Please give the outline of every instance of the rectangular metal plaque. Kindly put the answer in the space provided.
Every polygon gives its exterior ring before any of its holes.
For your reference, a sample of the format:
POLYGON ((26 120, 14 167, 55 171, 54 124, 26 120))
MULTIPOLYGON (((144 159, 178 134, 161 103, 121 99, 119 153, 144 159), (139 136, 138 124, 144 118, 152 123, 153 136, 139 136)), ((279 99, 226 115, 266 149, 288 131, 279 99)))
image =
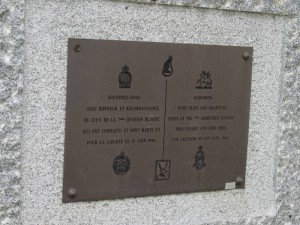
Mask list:
POLYGON ((243 188, 245 176, 249 118, 251 73, 253 48, 247 47, 213 46, 190 44, 181 44, 69 39, 68 48, 67 94, 63 193, 63 202, 85 201, 156 195, 243 188))

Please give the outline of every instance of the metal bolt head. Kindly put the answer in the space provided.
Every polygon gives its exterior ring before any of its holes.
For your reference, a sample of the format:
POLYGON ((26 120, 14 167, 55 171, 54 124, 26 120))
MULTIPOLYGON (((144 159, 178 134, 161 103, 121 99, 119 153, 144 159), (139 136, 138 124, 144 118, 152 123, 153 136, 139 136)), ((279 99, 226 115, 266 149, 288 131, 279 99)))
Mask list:
POLYGON ((242 186, 243 182, 243 178, 239 176, 239 177, 236 178, 236 186, 242 186))
POLYGON ((71 198, 75 198, 76 196, 76 189, 74 188, 70 188, 68 191, 68 197, 71 198))
POLYGON ((250 53, 246 51, 246 52, 243 53, 243 58, 244 60, 248 60, 250 57, 250 53))
POLYGON ((77 43, 74 47, 74 51, 76 52, 80 52, 81 48, 82 47, 78 44, 77 43))

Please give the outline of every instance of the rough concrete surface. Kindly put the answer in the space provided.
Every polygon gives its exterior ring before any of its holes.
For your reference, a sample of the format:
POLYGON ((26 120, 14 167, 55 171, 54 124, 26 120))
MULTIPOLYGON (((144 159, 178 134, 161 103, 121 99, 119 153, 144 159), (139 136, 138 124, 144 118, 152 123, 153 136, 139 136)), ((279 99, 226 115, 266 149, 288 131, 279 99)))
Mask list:
POLYGON ((275 171, 275 152, 278 141, 278 125, 279 85, 282 59, 283 25, 283 18, 264 15, 224 11, 188 8, 101 1, 36 1, 27 1, 26 8, 26 45, 25 54, 26 58, 24 92, 24 112, 22 146, 23 152, 23 172, 22 179, 23 191, 22 220, 24 224, 34 224, 38 221, 42 224, 197 224, 212 223, 220 221, 227 222, 241 221, 245 218, 259 218, 255 220, 272 220, 276 212, 274 183, 275 171), (246 182, 247 188, 242 190, 211 192, 119 200, 69 204, 61 204, 65 107, 67 43, 68 37, 102 39, 149 41, 227 45, 254 46, 254 53, 249 142, 246 182))

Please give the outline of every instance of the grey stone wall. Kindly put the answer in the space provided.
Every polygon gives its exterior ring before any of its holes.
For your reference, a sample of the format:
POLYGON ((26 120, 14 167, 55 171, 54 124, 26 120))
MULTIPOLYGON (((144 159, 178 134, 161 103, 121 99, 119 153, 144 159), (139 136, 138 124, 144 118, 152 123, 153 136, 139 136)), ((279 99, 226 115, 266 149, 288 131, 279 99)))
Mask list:
POLYGON ((289 1, 281 0, 123 0, 129 2, 134 2, 154 4, 170 5, 185 6, 199 8, 207 8, 216 9, 229 10, 249 12, 254 12, 271 14, 288 15, 297 14, 299 5, 298 7, 299 2, 296 0, 287 0, 289 1))
POLYGON ((23 54, 24 34, 24 2, 15 0, 2 0, 0 3, 0 225, 16 224, 20 223, 20 203, 21 188, 20 184, 21 174, 21 150, 20 146, 21 124, 22 121, 21 110, 22 88, 23 84, 22 80, 23 76, 24 60, 23 54))
MULTIPOLYGON (((279 0, 262 1, 204 0, 193 1, 183 0, 127 0, 128 4, 164 4, 166 8, 176 5, 180 7, 187 6, 191 10, 195 8, 206 8, 252 12, 272 14, 276 17, 282 17, 284 21, 284 27, 282 40, 283 46, 281 58, 283 63, 280 81, 280 99, 277 104, 280 121, 278 125, 276 154, 274 170, 276 175, 273 183, 276 195, 276 213, 271 215, 249 217, 218 221, 214 224, 300 224, 300 134, 299 130, 300 122, 300 88, 299 84, 300 46, 300 37, 299 30, 300 24, 298 12, 300 2, 296 0, 291 1, 279 0)), ((22 118, 21 110, 23 82, 23 73, 28 61, 24 60, 24 26, 24 14, 25 2, 18 0, 1 0, 0 6, 0 119, 0 224, 34 224, 25 220, 31 215, 20 217, 20 212, 24 210, 21 206, 21 199, 25 199, 28 194, 24 194, 21 188, 22 177, 21 162, 22 157, 21 150, 28 150, 28 148, 20 148, 24 144, 21 140, 22 118)), ((52 128, 57 123, 63 122, 63 111, 56 112, 55 107, 60 107, 57 101, 55 106, 48 112, 44 111, 49 118, 54 118, 52 128), (58 114, 57 118, 49 114, 58 114)), ((37 198, 50 199, 42 196, 55 196, 60 199, 60 192, 45 193, 39 189, 37 198)), ((125 200, 117 204, 125 204, 121 209, 131 208, 138 203, 133 200, 125 200)), ((59 143, 63 142, 63 132, 60 132, 42 147, 53 147, 51 143, 55 138, 59 138, 59 143)), ((65 2, 71 5, 73 1, 52 0, 53 4, 59 10, 63 10, 56 5, 65 2)), ((46 218, 50 225, 61 220, 60 215, 55 218, 46 218)), ((53 161, 45 165, 51 166, 56 165, 60 167, 61 161, 53 161)), ((58 83, 57 91, 64 94, 63 85, 58 83)), ((50 78, 50 84, 57 85, 55 78, 50 78)), ((37 135, 36 140, 41 142, 44 137, 37 135)), ((91 215, 91 221, 86 224, 93 224, 93 219, 95 215, 91 215)), ((54 181, 61 182, 54 173, 54 181)), ((77 1, 83 3, 92 3, 93 1, 77 1)), ((95 205, 91 205, 86 207, 91 210, 95 205)), ((39 107, 35 102, 32 109, 39 107)), ((40 153, 36 152, 37 157, 32 160, 37 160, 40 153)), ((55 159, 56 155, 47 155, 55 159)), ((76 224, 75 220, 67 224, 76 224)), ((39 213, 48 214, 47 210, 39 213)), ((61 211, 65 212, 69 209, 65 208, 61 211)), ((32 83, 38 80, 28 80, 32 83)), ((30 78, 31 74, 24 74, 30 78)), ((42 171, 35 171, 37 175, 42 171)), ((36 23, 40 22, 37 16, 36 23)), ((160 199, 162 205, 166 204, 160 199)), ((56 52, 62 51, 55 48, 56 52)), ((23 165, 25 170, 28 165, 23 165)), ((47 190, 53 190, 49 186, 47 190)), ((42 84, 46 85, 45 79, 42 84)), ((23 128, 24 133, 28 130, 23 128)), ((25 43, 31 41, 26 39, 25 43)), ((38 125, 35 131, 38 132, 38 125)), ((59 61, 55 62, 59 66, 59 61)), ((28 91, 32 91, 29 86, 28 91)), ((35 186, 34 182, 30 185, 35 186)), ((28 0, 26 4, 32 1, 28 0)), ((175 200, 169 199, 169 202, 175 200)))
POLYGON ((300 73, 299 69, 300 61, 300 54, 299 50, 300 46, 300 17, 299 14, 295 16, 286 18, 285 27, 285 37, 284 42, 285 44, 283 57, 285 62, 281 81, 281 100, 279 104, 280 108, 280 120, 279 127, 276 169, 276 178, 275 183, 277 195, 276 198, 278 210, 275 220, 277 224, 300 224, 300 142, 300 82, 300 73))

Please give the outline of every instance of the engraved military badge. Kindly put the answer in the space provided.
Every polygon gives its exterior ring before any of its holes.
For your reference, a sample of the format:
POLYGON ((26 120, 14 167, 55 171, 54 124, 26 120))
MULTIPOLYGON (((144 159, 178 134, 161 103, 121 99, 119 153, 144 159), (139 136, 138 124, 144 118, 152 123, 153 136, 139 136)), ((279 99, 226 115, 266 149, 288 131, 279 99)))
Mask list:
POLYGON ((119 175, 123 175, 127 173, 130 168, 130 160, 128 156, 127 157, 123 151, 116 157, 115 158, 113 162, 113 170, 115 174, 119 175))
POLYGON ((170 177, 170 165, 171 161, 169 160, 156 160, 155 165, 155 180, 168 180, 170 177))
POLYGON ((200 75, 200 79, 197 80, 196 87, 194 88, 201 89, 212 89, 212 82, 211 75, 209 71, 207 72, 203 71, 200 75))
POLYGON ((165 63, 164 63, 162 71, 162 74, 167 77, 172 75, 173 73, 173 69, 172 62, 173 58, 174 57, 170 56, 169 57, 165 63))
POLYGON ((122 72, 120 73, 118 78, 119 82, 119 88, 130 88, 131 86, 132 76, 130 72, 129 71, 129 67, 126 65, 124 65, 123 69, 122 67, 122 72))
POLYGON ((199 145, 197 153, 195 155, 195 163, 193 164, 193 168, 194 166, 197 170, 201 169, 206 166, 205 161, 205 154, 202 150, 202 148, 204 147, 200 146, 199 145))

